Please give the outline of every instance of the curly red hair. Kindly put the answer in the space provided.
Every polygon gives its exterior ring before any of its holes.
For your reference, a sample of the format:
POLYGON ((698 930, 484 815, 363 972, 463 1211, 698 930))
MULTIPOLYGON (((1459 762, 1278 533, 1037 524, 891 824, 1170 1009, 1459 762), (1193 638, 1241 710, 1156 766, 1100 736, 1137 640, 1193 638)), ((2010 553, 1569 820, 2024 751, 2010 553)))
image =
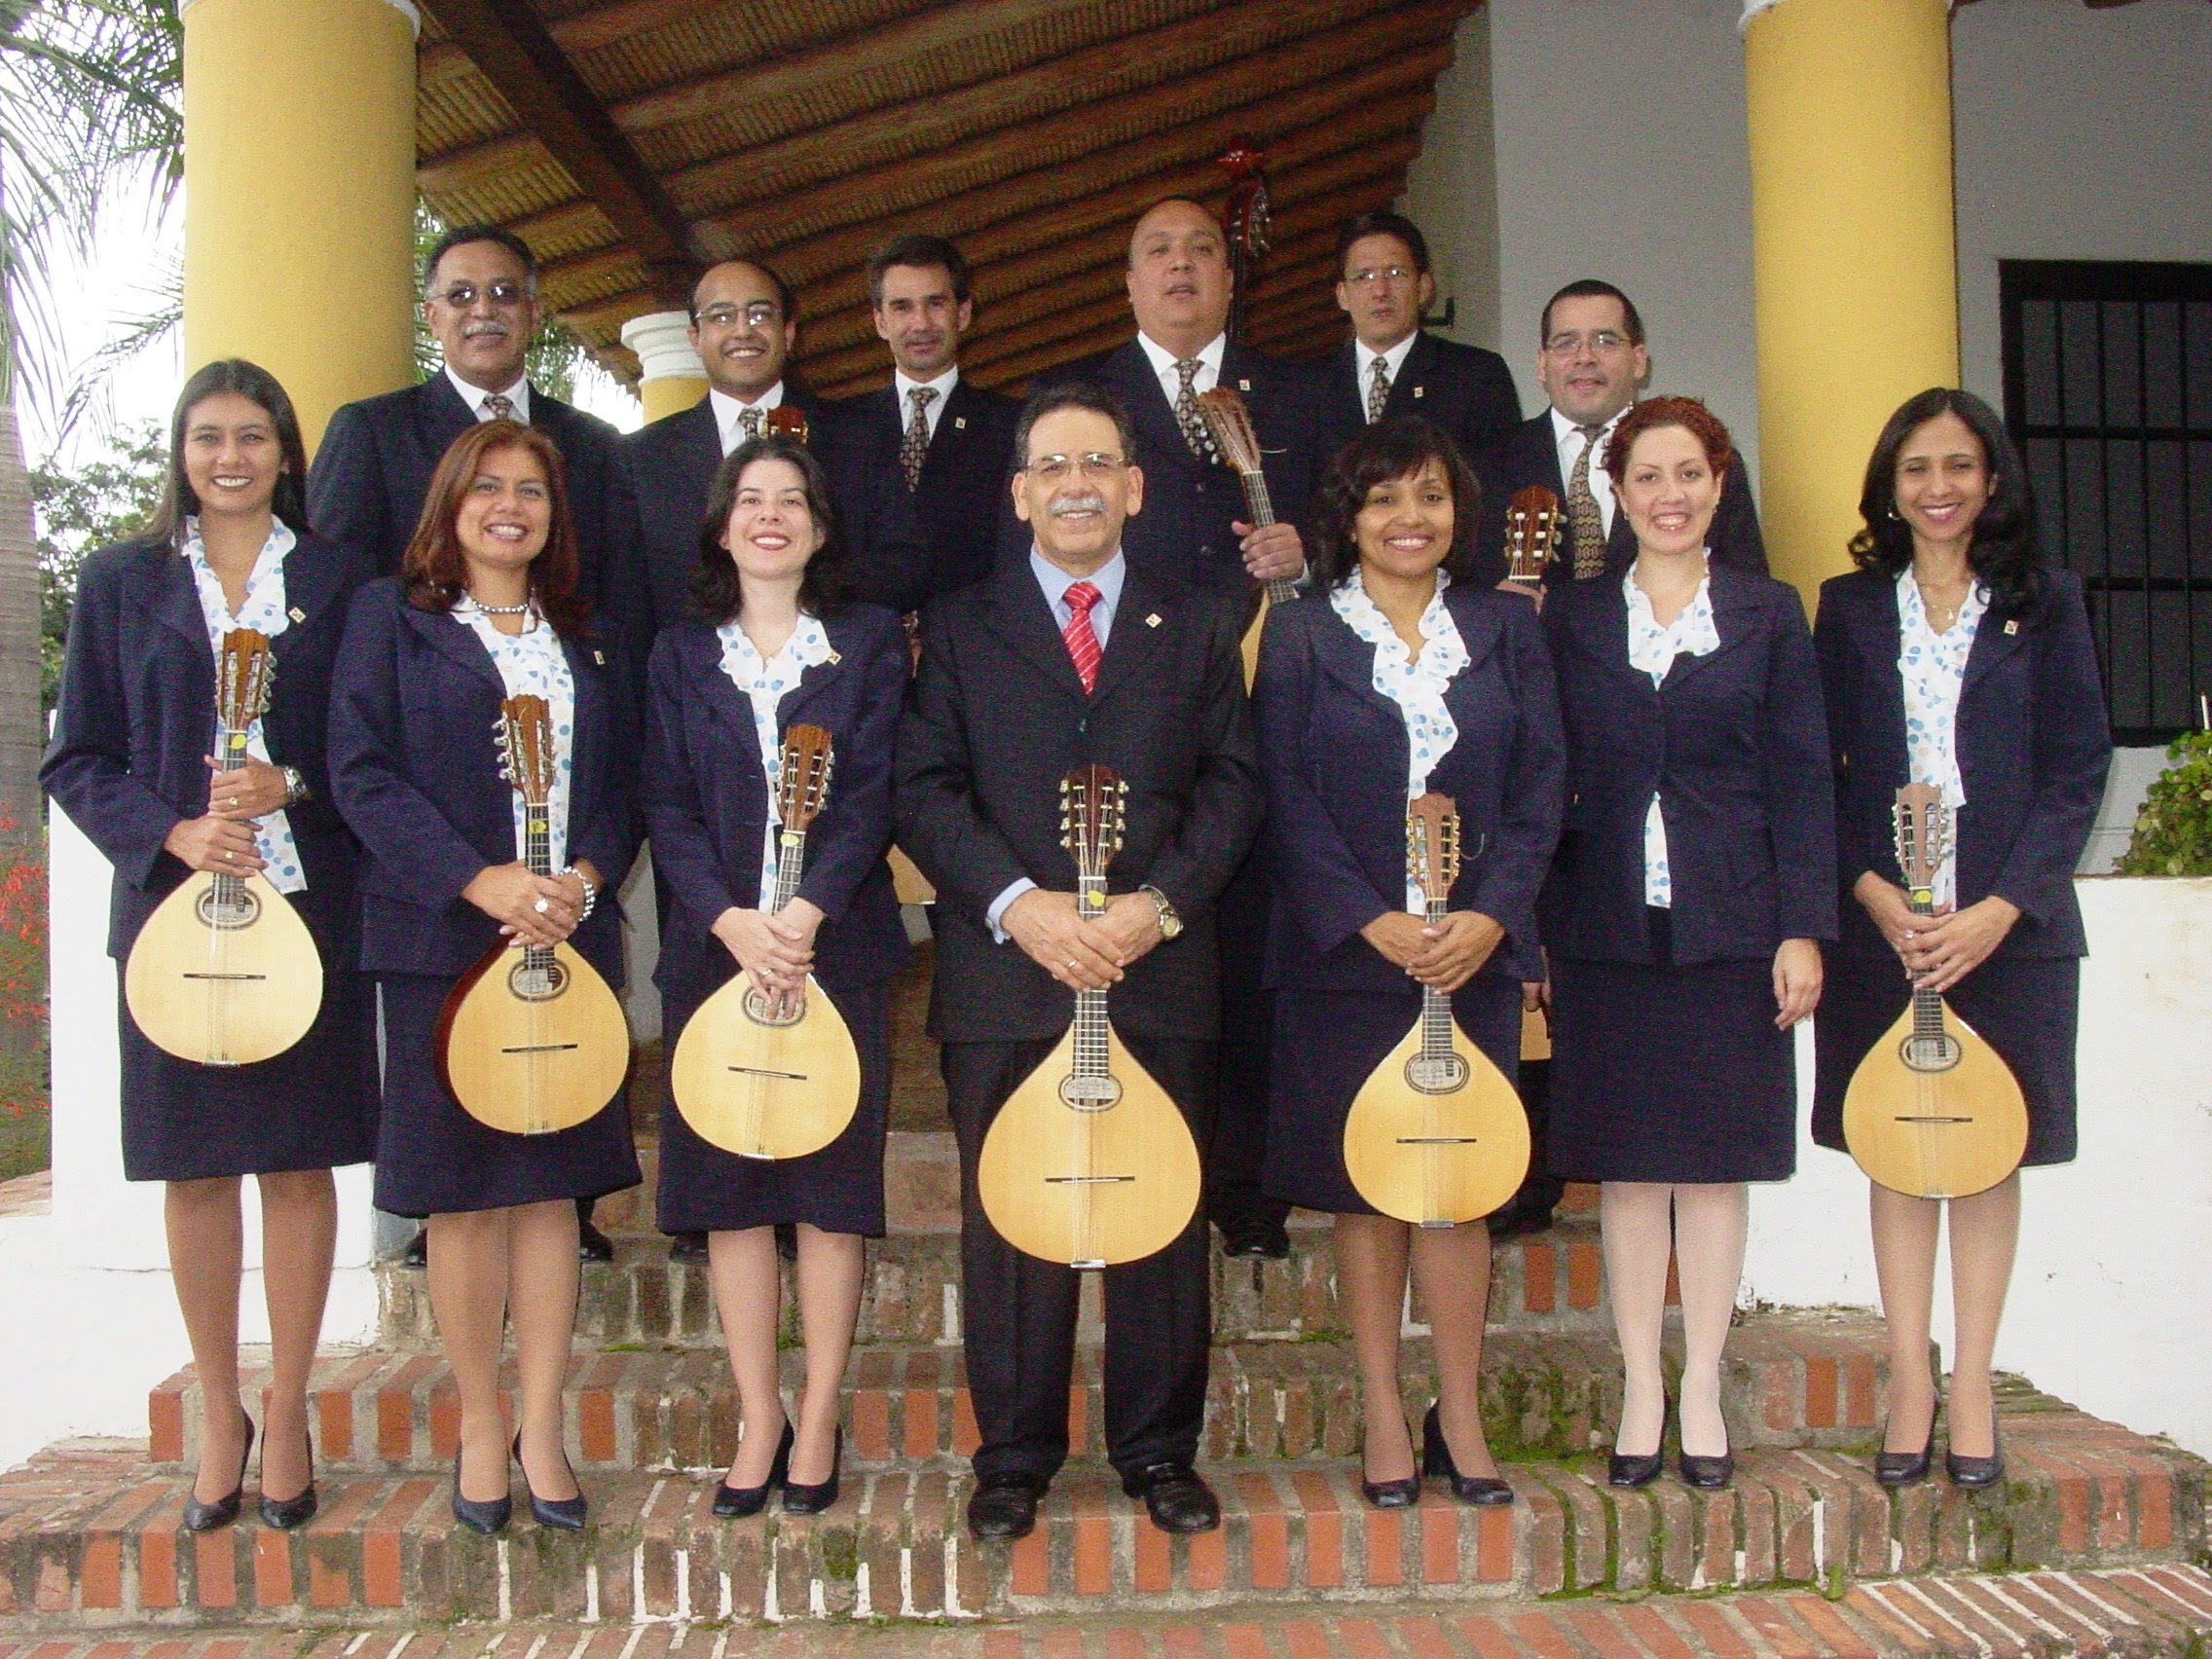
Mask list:
POLYGON ((1699 398, 1673 395, 1646 399, 1634 404, 1614 428, 1601 461, 1618 490, 1627 469, 1629 456, 1638 438, 1654 429, 1672 426, 1686 429, 1699 443, 1715 477, 1724 473, 1734 464, 1735 455, 1727 428, 1699 398))
POLYGON ((466 589, 466 564, 457 534, 460 507, 486 456, 498 449, 517 448, 536 457, 546 476, 552 510, 547 541, 530 568, 531 593, 558 636, 571 638, 585 633, 590 604, 579 592, 580 560, 566 490, 565 470, 558 448, 544 432, 521 423, 501 419, 473 424, 455 440, 438 464, 427 489, 424 508, 401 565, 402 585, 409 603, 422 610, 450 610, 466 589))

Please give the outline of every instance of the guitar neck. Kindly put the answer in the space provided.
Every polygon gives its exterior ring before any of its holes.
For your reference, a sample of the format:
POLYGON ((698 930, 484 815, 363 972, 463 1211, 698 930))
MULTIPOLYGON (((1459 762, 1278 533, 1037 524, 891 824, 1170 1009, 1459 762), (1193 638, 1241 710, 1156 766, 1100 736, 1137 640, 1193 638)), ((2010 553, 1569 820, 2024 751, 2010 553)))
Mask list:
MULTIPOLYGON (((1939 993, 1915 985, 1912 996, 1914 1039, 1941 1039, 1944 1027, 1944 1007, 1939 993)), ((1928 889, 1912 889, 1909 895, 1909 905, 1914 915, 1932 917, 1936 914, 1932 891, 1928 889)))
MULTIPOLYGON (((1108 993, 1103 989, 1082 989, 1075 993, 1073 1076, 1106 1076, 1109 1071, 1108 1035, 1108 993)), ((1106 891, 1104 877, 1083 876, 1078 881, 1079 913, 1086 922, 1102 918, 1106 907, 1106 891)))
MULTIPOLYGON (((216 752, 218 775, 228 775, 243 770, 248 758, 249 726, 233 727, 218 718, 216 752)), ((213 880, 212 901, 222 910, 235 909, 240 903, 244 877, 235 874, 217 873, 213 880)))
POLYGON ((777 874, 770 911, 780 911, 794 898, 800 884, 805 855, 806 832, 802 830, 780 830, 778 833, 777 874))
MULTIPOLYGON (((1239 471, 1239 480, 1253 524, 1260 529, 1277 523, 1264 470, 1239 471)), ((1295 582, 1286 578, 1273 578, 1266 584, 1268 600, 1275 605, 1295 599, 1297 591, 1295 582)))
MULTIPOLYGON (((1453 1053, 1453 1014, 1450 995, 1425 984, 1422 988, 1421 1032, 1421 1054, 1424 1059, 1438 1059, 1453 1053)), ((1425 922, 1432 927, 1441 926, 1448 912, 1444 901, 1430 900, 1425 903, 1425 922)))
MULTIPOLYGON (((541 800, 532 800, 525 798, 525 863, 532 874, 548 879, 554 874, 551 857, 550 815, 548 802, 541 800)), ((533 969, 540 969, 552 962, 553 946, 525 946, 526 964, 533 969)))

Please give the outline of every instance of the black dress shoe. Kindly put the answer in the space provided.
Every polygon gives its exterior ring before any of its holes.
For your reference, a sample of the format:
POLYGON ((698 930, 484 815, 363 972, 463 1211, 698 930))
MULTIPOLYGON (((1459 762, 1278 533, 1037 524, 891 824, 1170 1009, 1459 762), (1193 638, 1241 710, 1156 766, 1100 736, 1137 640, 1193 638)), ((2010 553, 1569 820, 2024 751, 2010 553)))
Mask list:
POLYGON ((419 1225, 417 1232, 403 1248, 396 1259, 401 1267, 416 1269, 426 1268, 427 1244, 427 1227, 419 1225))
POLYGON ((519 1429, 511 1448, 511 1455, 522 1472, 533 1517, 540 1526, 565 1530, 581 1530, 587 1522, 588 1501, 579 1490, 576 1496, 567 1499, 548 1499, 539 1497, 532 1487, 527 1466, 522 1459, 519 1429))
POLYGON ((312 1431, 307 1435, 307 1458, 311 1473, 310 1481, 301 1493, 288 1499, 274 1499, 264 1491, 258 1501, 258 1511, 264 1525, 279 1530, 295 1530, 313 1518, 318 1508, 316 1490, 312 1476, 313 1455, 312 1431))
POLYGON ((1209 1486, 1186 1462, 1161 1461, 1122 1477, 1125 1494, 1143 1499, 1153 1524, 1163 1531, 1188 1534, 1213 1530, 1220 1525, 1219 1503, 1209 1486))
POLYGON ((1280 1260, 1288 1259, 1289 1243, 1286 1228, 1281 1221, 1263 1217, 1233 1218, 1220 1224, 1223 1254, 1227 1257, 1280 1260))
POLYGON ((1441 1427, 1438 1404, 1432 1403, 1424 1418, 1421 1459, 1423 1474, 1443 1478, 1459 1500, 1474 1506, 1508 1506, 1516 1500, 1510 1484, 1500 1478, 1461 1475, 1456 1468, 1441 1427))
POLYGON ((708 1235, 702 1231, 673 1235, 668 1251, 668 1258, 672 1263, 688 1264, 704 1264, 710 1261, 708 1235))
POLYGON ((785 1479, 782 1506, 786 1514, 812 1515, 823 1513, 833 1506, 839 1494, 842 1443, 842 1429, 840 1423, 835 1430, 831 1470, 828 1479, 820 1483, 797 1483, 785 1479))
POLYGON ((1664 1465, 1664 1454, 1663 1450, 1646 1455, 1609 1455, 1607 1461, 1607 1483, 1614 1488, 1636 1489, 1647 1486, 1657 1478, 1664 1465))
POLYGON ((581 1262, 608 1263, 614 1259, 614 1247, 610 1238, 587 1217, 578 1215, 578 1255, 581 1262))
POLYGON ((1418 1502, 1421 1476, 1416 1476, 1380 1481, 1361 1480, 1361 1490, 1364 1500, 1372 1507, 1380 1509, 1392 1509, 1412 1507, 1418 1502))
POLYGON ((461 1526, 480 1534, 493 1534, 503 1530, 511 1517, 511 1495, 504 1495, 493 1500, 475 1500, 464 1497, 461 1490, 461 1453, 457 1449, 455 1459, 454 1484, 451 1506, 454 1519, 461 1526))
POLYGON ((789 1457, 794 1443, 794 1427, 787 1415, 782 1434, 766 1481, 760 1485, 740 1488, 718 1482, 712 1505, 712 1513, 719 1518, 746 1518, 759 1513, 765 1506, 771 1491, 787 1482, 789 1457))
POLYGON ((1017 1473, 980 1477, 967 1504, 967 1521, 972 1533, 979 1540, 1013 1540, 1024 1537, 1034 1530, 1038 1505, 1046 1489, 1032 1477, 1017 1473))
POLYGON ((1732 1451, 1715 1456, 1692 1455, 1685 1452, 1678 1454, 1677 1464, 1679 1475, 1685 1485, 1700 1490, 1715 1491, 1727 1488, 1732 1480, 1734 1462, 1732 1451))
POLYGON ((2006 1466, 2000 1435, 1993 1429, 1993 1454, 1988 1456, 1962 1456, 1947 1449, 1945 1459, 1946 1471, 1953 1485, 1968 1490, 1984 1490, 1995 1486, 2004 1480, 2006 1466))
POLYGON ((1887 1488, 1899 1488, 1920 1483, 1930 1474, 1935 1439, 1935 1426, 1932 1419, 1926 1447, 1916 1453, 1893 1453, 1883 1449, 1877 1456, 1874 1465, 1874 1474, 1878 1484, 1887 1488))
POLYGON ((231 1493, 211 1503, 203 1503, 188 1492, 181 1522, 186 1530, 197 1532, 212 1530, 231 1525, 239 1514, 242 1500, 243 1483, 255 1435, 255 1424, 241 1410, 241 1414, 245 1426, 245 1443, 241 1453, 238 1480, 231 1493))

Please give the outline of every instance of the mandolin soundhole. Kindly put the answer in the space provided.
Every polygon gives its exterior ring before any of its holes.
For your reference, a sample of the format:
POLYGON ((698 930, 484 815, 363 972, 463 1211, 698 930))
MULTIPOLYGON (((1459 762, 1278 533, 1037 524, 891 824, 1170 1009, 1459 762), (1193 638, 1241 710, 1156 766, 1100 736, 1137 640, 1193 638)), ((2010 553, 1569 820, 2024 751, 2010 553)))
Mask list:
POLYGON ((527 956, 510 971, 509 983, 512 993, 523 1002, 546 1002, 558 997, 568 988, 568 972, 558 960, 548 955, 542 962, 531 962, 527 956))
POLYGON ((1908 1069, 1922 1073, 1941 1073, 1955 1068, 1961 1061, 1963 1051, 1957 1039, 1948 1032, 1936 1035, 1911 1035, 1903 1039, 1899 1046, 1899 1058, 1908 1069))
POLYGON ((1463 1058, 1455 1052, 1438 1056, 1416 1055, 1407 1061, 1405 1071, 1408 1085, 1419 1092, 1433 1094, 1454 1092, 1465 1087, 1470 1071, 1463 1058))
POLYGON ((1061 1101, 1073 1110, 1081 1112, 1101 1112, 1119 1103, 1123 1091, 1121 1083, 1110 1074, 1090 1075, 1071 1074, 1062 1081, 1059 1090, 1061 1101))
POLYGON ((261 906, 257 898, 240 883, 227 895, 220 894, 217 886, 211 886, 198 899, 197 911, 201 923, 210 928, 223 931, 234 931, 252 926, 259 918, 261 906))
POLYGON ((781 1013, 772 1013, 767 1000, 757 989, 747 991, 742 1004, 746 1015, 756 1024, 774 1028, 789 1027, 796 1024, 805 1016, 805 1005, 803 997, 788 999, 781 1013))

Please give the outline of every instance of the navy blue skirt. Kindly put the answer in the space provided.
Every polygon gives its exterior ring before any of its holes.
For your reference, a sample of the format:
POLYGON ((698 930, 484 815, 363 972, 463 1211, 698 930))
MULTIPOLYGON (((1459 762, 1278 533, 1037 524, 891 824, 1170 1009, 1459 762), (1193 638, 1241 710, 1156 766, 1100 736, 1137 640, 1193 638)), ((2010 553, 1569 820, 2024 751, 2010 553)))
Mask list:
MULTIPOLYGON (((888 1115, 889 1046, 887 983, 828 991, 828 995, 849 1028, 861 1064, 861 1091, 854 1118, 835 1141, 804 1158, 771 1161, 745 1159, 711 1145, 692 1131, 668 1090, 661 1109, 657 1220, 662 1231, 672 1234, 724 1231, 804 1223, 826 1232, 879 1237, 885 1234, 883 1171, 888 1115)), ((671 1056, 684 1025, 717 985, 707 985, 695 997, 664 993, 664 1042, 671 1056)))
POLYGON ((174 1181, 327 1168, 365 1161, 375 1155, 378 1118, 373 1014, 368 981, 351 967, 357 956, 350 891, 332 896, 308 890, 285 896, 305 922, 323 960, 323 1003, 307 1035, 287 1051, 252 1065, 214 1067, 177 1058, 145 1039, 124 1004, 119 972, 120 1083, 124 1169, 131 1181, 174 1181))
POLYGON ((1549 1160, 1552 1173, 1568 1180, 1695 1184, 1783 1180, 1794 1173, 1796 1098, 1792 1033, 1776 1028, 1771 960, 1730 960, 1680 967, 1672 961, 1669 912, 1650 910, 1655 963, 1555 959, 1549 1160))
POLYGON ((440 1013, 459 977, 397 975, 379 977, 386 1040, 383 1109, 376 1158, 375 1206, 408 1217, 478 1211, 556 1199, 594 1198, 637 1184, 641 1178, 625 1101, 620 1091, 594 1117, 566 1130, 526 1136, 492 1128, 467 1114, 438 1080, 434 1047, 440 1013))
MULTIPOLYGON (((1351 1103, 1376 1067, 1401 1040, 1421 1013, 1420 990, 1409 980, 1406 991, 1391 995, 1284 987, 1276 991, 1272 1051, 1270 1108, 1263 1188, 1269 1198, 1322 1212, 1371 1215, 1380 1213, 1360 1196, 1344 1163, 1343 1137, 1351 1103)), ((1467 1038, 1511 1080, 1517 1076, 1522 996, 1520 981, 1487 968, 1452 996, 1454 1017, 1467 1038)))

